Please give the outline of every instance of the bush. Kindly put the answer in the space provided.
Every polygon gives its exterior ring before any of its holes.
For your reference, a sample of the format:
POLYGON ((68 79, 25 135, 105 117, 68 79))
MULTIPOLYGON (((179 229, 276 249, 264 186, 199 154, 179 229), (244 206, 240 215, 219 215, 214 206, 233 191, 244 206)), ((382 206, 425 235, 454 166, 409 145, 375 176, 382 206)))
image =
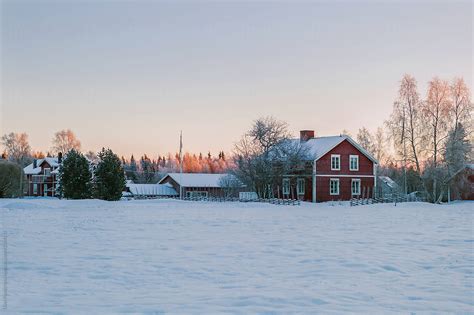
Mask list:
POLYGON ((18 197, 22 196, 22 184, 24 177, 23 171, 19 165, 15 163, 4 160, 0 160, 0 198, 5 198, 18 197))
POLYGON ((59 190, 64 198, 73 199, 86 199, 91 198, 92 192, 92 184, 91 182, 92 176, 89 163, 83 154, 73 149, 74 150, 69 151, 59 170, 60 185, 59 190))
POLYGON ((120 158, 109 149, 102 149, 102 151, 98 154, 99 162, 95 171, 95 178, 94 197, 100 199, 112 201, 121 199, 122 193, 125 186, 125 177, 120 158))

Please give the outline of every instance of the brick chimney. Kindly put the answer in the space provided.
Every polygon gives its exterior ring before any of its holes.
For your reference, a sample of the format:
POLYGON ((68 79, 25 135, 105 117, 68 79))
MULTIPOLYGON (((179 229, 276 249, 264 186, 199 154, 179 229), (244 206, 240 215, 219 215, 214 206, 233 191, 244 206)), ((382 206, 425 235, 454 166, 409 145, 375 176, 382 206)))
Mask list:
POLYGON ((58 164, 61 164, 63 159, 63 155, 62 152, 59 152, 58 155, 58 164))
POLYGON ((315 133, 314 130, 301 130, 300 133, 300 140, 301 142, 305 142, 309 140, 310 139, 314 138, 315 133))

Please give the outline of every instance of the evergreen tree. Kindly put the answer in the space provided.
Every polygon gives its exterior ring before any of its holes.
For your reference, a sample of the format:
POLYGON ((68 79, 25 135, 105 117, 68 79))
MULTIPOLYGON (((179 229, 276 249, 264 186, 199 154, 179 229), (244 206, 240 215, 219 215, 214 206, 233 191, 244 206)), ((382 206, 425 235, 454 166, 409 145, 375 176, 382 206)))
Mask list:
POLYGON ((452 175, 463 167, 464 167, 468 160, 472 149, 471 143, 469 141, 465 129, 460 122, 457 127, 453 129, 449 132, 447 143, 446 142, 445 158, 448 169, 449 174, 452 175))
POLYGON ((60 194, 64 197, 70 199, 86 199, 91 198, 91 182, 92 176, 89 163, 83 154, 73 149, 71 149, 64 160, 62 165, 59 170, 59 179, 60 183, 59 188, 60 194))
POLYGON ((99 162, 95 171, 95 183, 94 196, 99 199, 112 201, 121 199, 123 189, 125 186, 125 178, 124 171, 121 164, 120 158, 110 149, 103 148, 101 152, 98 154, 99 162))

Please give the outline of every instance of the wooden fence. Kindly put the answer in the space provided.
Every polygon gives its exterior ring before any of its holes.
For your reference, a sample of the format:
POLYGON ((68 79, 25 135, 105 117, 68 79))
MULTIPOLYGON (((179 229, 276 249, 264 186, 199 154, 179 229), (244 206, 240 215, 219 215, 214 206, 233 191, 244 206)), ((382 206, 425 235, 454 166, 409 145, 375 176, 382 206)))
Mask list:
POLYGON ((350 201, 350 205, 353 206, 373 204, 384 203, 393 203, 396 205, 397 203, 410 202, 425 202, 427 201, 426 197, 422 197, 410 195, 395 195, 391 196, 380 197, 368 198, 352 198, 350 201))

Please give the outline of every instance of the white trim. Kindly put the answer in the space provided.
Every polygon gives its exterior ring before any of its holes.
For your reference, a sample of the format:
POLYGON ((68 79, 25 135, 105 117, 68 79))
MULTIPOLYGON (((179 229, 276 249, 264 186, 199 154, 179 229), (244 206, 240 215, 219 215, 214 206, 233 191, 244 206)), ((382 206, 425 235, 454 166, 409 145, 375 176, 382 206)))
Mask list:
POLYGON ((282 194, 285 195, 289 195, 291 191, 290 183, 290 179, 288 178, 283 178, 282 183, 282 194), (284 184, 287 183, 287 185, 284 184))
POLYGON ((351 182, 351 195, 353 196, 357 196, 361 195, 361 179, 352 179, 351 182), (354 193, 353 186, 353 185, 356 181, 358 184, 358 193, 354 193))
POLYGON ((368 178, 372 178, 375 176, 373 175, 356 175, 352 174, 347 175, 343 174, 318 174, 315 176, 320 177, 349 177, 368 178))
POLYGON ((341 155, 339 154, 331 154, 330 164, 331 170, 338 171, 342 170, 341 169, 341 155), (338 168, 333 167, 333 158, 337 158, 338 160, 338 168))
POLYGON ((340 195, 340 182, 339 178, 331 178, 329 182, 329 192, 331 196, 336 196, 340 195), (332 193, 331 188, 331 183, 333 182, 337 182, 337 193, 332 193))
POLYGON ((303 178, 297 178, 297 195, 305 195, 305 179, 303 178), (301 193, 300 191, 301 189, 301 193))
POLYGON ((320 156, 315 159, 317 160, 321 159, 323 157, 332 150, 345 140, 346 140, 355 147, 359 151, 373 162, 378 165, 378 161, 369 153, 354 140, 350 137, 346 135, 345 135, 341 137, 340 136, 341 140, 335 144, 324 151, 318 154, 320 156))
POLYGON ((359 171, 359 155, 349 155, 349 170, 352 171, 359 171), (353 159, 355 158, 357 162, 357 166, 356 168, 352 168, 352 159, 353 159))

